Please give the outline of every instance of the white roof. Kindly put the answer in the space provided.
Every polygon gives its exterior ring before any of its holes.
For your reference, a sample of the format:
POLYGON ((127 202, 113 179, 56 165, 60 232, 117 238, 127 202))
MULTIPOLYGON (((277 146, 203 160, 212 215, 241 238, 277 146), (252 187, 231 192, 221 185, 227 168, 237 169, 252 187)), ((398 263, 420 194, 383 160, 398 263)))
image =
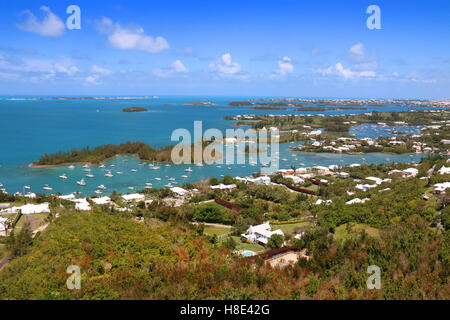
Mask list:
POLYGON ((442 166, 438 171, 439 174, 450 174, 450 167, 448 167, 442 166))
POLYGON ((36 204, 38 205, 33 204, 29 204, 19 207, 13 207, 9 209, 4 210, 3 212, 13 213, 17 213, 20 209, 22 213, 23 214, 28 215, 26 214, 46 213, 50 213, 49 204, 50 203, 43 203, 41 204, 36 204))
POLYGON ((271 230, 271 227, 269 222, 265 222, 267 223, 259 224, 261 225, 250 226, 248 230, 250 234, 251 233, 257 232, 259 233, 263 232, 265 230, 271 230))
POLYGON ((444 182, 442 183, 438 183, 434 185, 434 189, 439 191, 443 191, 447 189, 448 188, 450 188, 450 182, 444 182))
POLYGON ((100 205, 105 204, 109 204, 111 201, 110 197, 106 196, 98 198, 93 198, 92 201, 96 204, 100 205))
POLYGON ((3 223, 7 221, 8 219, 1 217, 0 218, 0 231, 5 231, 5 225, 3 223))
POLYGON ((176 194, 183 196, 188 193, 189 193, 188 191, 180 187, 173 187, 169 189, 171 190, 171 191, 176 194))
POLYGON ((124 195, 123 194, 122 199, 126 201, 141 200, 144 200, 145 198, 145 196, 141 194, 137 194, 138 193, 134 194, 130 194, 124 195))
POLYGON ((233 189, 237 187, 236 184, 225 185, 223 184, 218 184, 220 185, 210 186, 211 189, 233 189))
POLYGON ((346 204, 364 203, 365 202, 371 199, 367 198, 362 199, 356 198, 355 198, 351 200, 346 202, 346 204))
POLYGON ((74 194, 68 194, 70 195, 65 195, 59 196, 60 199, 67 200, 74 200, 76 198, 74 194))
POLYGON ((75 209, 78 210, 83 211, 87 211, 91 210, 91 208, 89 202, 84 198, 82 199, 77 199, 71 200, 71 201, 75 202, 75 209))

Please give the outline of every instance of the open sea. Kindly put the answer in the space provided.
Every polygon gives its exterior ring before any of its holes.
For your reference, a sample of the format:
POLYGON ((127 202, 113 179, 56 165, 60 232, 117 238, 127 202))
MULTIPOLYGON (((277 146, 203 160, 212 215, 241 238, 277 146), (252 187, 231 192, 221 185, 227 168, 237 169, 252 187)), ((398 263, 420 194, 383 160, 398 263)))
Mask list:
MULTIPOLYGON (((378 107, 366 106, 367 110, 356 110, 316 112, 294 112, 295 108, 284 110, 253 110, 249 107, 227 107, 228 102, 245 100, 245 97, 163 97, 147 99, 69 100, 53 100, 49 97, 42 100, 6 100, 6 97, 0 97, 0 184, 10 193, 29 191, 23 188, 29 186, 32 193, 59 193, 66 194, 77 191, 85 195, 93 195, 98 186, 104 184, 107 188, 103 193, 107 195, 114 191, 125 193, 144 189, 146 183, 152 183, 153 188, 159 188, 169 184, 193 182, 214 176, 220 178, 221 175, 246 176, 258 171, 260 167, 247 164, 223 165, 219 168, 215 165, 206 165, 199 167, 192 165, 159 165, 161 170, 155 170, 133 157, 118 157, 105 163, 107 168, 91 167, 91 173, 96 177, 87 179, 86 173, 79 164, 72 170, 68 166, 44 168, 28 168, 29 163, 37 160, 45 153, 51 154, 60 151, 69 151, 73 148, 92 147, 107 144, 118 144, 130 141, 143 141, 154 147, 179 143, 170 139, 174 129, 183 128, 193 132, 194 121, 203 120, 203 131, 212 128, 217 128, 225 134, 225 129, 232 127, 235 122, 220 120, 226 116, 258 114, 322 114, 326 115, 363 113, 373 111, 407 111, 419 108, 392 106, 378 107), (135 106, 148 108, 148 112, 138 113, 123 113, 121 109, 135 106), (207 101, 213 102, 217 106, 185 106, 184 102, 207 101), (85 179, 87 185, 83 187, 76 184, 81 178, 85 179), (105 177, 105 169, 111 170, 112 178, 105 177), (42 190, 45 185, 51 186, 52 191, 42 190), (58 177, 65 173, 69 179, 64 180, 58 177), (184 172, 188 167, 192 168, 192 172, 184 172), (120 176, 117 172, 124 172, 120 176)), ((280 146, 279 158, 288 160, 279 162, 281 168, 336 164, 402 162, 419 161, 423 154, 397 155, 376 153, 361 155, 350 155, 330 153, 311 154, 307 153, 294 153, 287 151, 292 144, 287 143, 280 146)), ((380 130, 373 125, 362 125, 351 129, 351 133, 359 137, 373 137, 390 134, 392 129, 386 128, 380 130)), ((413 133, 420 131, 418 127, 399 127, 394 130, 413 133)))

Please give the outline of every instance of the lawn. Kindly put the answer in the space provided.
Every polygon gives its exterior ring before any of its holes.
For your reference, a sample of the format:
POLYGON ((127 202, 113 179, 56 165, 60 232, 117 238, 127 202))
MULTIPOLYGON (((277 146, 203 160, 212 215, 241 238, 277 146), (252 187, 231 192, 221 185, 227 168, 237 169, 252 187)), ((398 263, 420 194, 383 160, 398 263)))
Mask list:
POLYGON ((223 228, 217 227, 205 226, 204 231, 204 233, 210 236, 211 236, 215 235, 219 237, 223 236, 232 232, 231 228, 223 228))
POLYGON ((345 224, 342 225, 336 228, 335 232, 334 237, 337 240, 345 240, 349 238, 353 235, 360 231, 365 230, 367 234, 371 236, 371 237, 378 238, 380 237, 379 230, 379 229, 371 227, 367 225, 363 224, 349 223, 349 224, 345 224), (350 229, 348 231, 347 228, 348 225, 350 229))
MULTIPOLYGON (((265 250, 265 248, 257 244, 247 243, 242 242, 240 237, 236 236, 232 236, 232 237, 235 241, 237 244, 236 250, 248 250, 256 252, 260 252, 264 250, 265 250)), ((227 238, 223 236, 222 241, 223 241, 227 238)))
POLYGON ((293 233, 294 229, 297 228, 308 227, 312 224, 309 222, 297 222, 299 223, 286 224, 282 224, 276 225, 278 224, 272 224, 271 226, 273 231, 274 230, 281 229, 285 235, 293 233))
POLYGON ((48 215, 47 213, 39 213, 41 214, 23 215, 22 215, 17 223, 15 228, 15 232, 17 232, 21 230, 25 224, 25 223, 27 219, 30 223, 30 227, 32 231, 33 230, 37 229, 48 215))
POLYGON ((4 258, 5 257, 6 249, 5 245, 4 244, 0 244, 0 260, 4 258))

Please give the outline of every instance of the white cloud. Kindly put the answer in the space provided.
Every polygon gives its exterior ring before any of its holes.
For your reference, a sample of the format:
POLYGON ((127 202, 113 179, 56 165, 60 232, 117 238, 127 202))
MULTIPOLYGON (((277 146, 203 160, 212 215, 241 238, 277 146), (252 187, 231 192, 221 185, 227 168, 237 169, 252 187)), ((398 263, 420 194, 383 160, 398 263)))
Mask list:
POLYGON ((97 28, 99 32, 108 35, 108 41, 110 45, 118 49, 125 50, 138 50, 153 53, 157 53, 169 49, 170 47, 167 41, 162 37, 153 37, 145 34, 144 29, 140 27, 128 28, 124 28, 118 23, 113 23, 109 18, 103 17, 97 24, 97 28))
POLYGON ((288 57, 283 57, 283 59, 279 61, 278 62, 278 70, 275 72, 277 73, 281 76, 284 76, 288 74, 288 73, 292 73, 294 71, 294 67, 291 62, 291 59, 288 57))
POLYGON ((95 75, 91 75, 85 78, 85 85, 98 85, 100 84, 100 80, 99 82, 100 76, 96 74, 95 75))
POLYGON ((170 68, 166 68, 164 69, 158 68, 154 70, 153 69, 153 74, 159 77, 167 77, 175 73, 185 73, 189 72, 189 71, 180 60, 177 60, 172 63, 170 68))
POLYGON ((71 59, 64 59, 56 61, 40 59, 28 59, 16 61, 14 63, 2 56, 0 56, 0 70, 6 70, 19 72, 40 73, 44 73, 55 74, 59 73, 71 76, 80 71, 75 65, 73 65, 71 59))
POLYGON ((349 69, 345 69, 342 63, 338 62, 335 66, 331 66, 326 69, 319 69, 315 71, 323 75, 335 75, 340 76, 346 79, 364 77, 375 77, 376 73, 373 71, 353 71, 349 69))
POLYGON ((179 73, 188 72, 188 70, 183 64, 180 60, 177 60, 172 63, 172 67, 175 71, 179 73))
POLYGON ((350 48, 349 53, 355 57, 359 58, 363 58, 365 54, 365 49, 363 44, 361 43, 359 43, 354 45, 350 48))
POLYGON ((100 67, 96 65, 93 65, 91 68, 92 72, 97 74, 106 75, 111 75, 113 72, 110 70, 100 67))
POLYGON ((239 73, 242 69, 239 63, 237 62, 232 62, 231 55, 230 53, 225 53, 217 63, 211 63, 210 66, 210 70, 219 72, 220 74, 225 75, 231 76, 239 73))
POLYGON ((43 20, 41 22, 31 11, 27 10, 23 13, 29 17, 22 23, 17 25, 18 28, 24 31, 30 32, 38 34, 42 36, 53 37, 58 37, 63 35, 65 31, 65 26, 62 20, 52 12, 49 8, 45 6, 41 6, 40 9, 44 14, 43 20))

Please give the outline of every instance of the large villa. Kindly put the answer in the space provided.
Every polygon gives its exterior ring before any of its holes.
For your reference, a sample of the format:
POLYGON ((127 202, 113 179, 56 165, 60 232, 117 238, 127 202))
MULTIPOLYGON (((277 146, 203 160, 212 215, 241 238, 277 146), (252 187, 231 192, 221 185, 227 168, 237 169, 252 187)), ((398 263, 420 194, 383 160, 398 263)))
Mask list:
POLYGON ((269 223, 270 222, 267 222, 262 224, 254 226, 250 226, 247 230, 245 234, 241 234, 241 238, 242 237, 246 239, 252 243, 255 243, 260 244, 264 246, 267 245, 268 241, 271 237, 271 236, 276 234, 280 235, 284 237, 284 234, 282 230, 278 229, 274 231, 272 231, 271 227, 269 223))

